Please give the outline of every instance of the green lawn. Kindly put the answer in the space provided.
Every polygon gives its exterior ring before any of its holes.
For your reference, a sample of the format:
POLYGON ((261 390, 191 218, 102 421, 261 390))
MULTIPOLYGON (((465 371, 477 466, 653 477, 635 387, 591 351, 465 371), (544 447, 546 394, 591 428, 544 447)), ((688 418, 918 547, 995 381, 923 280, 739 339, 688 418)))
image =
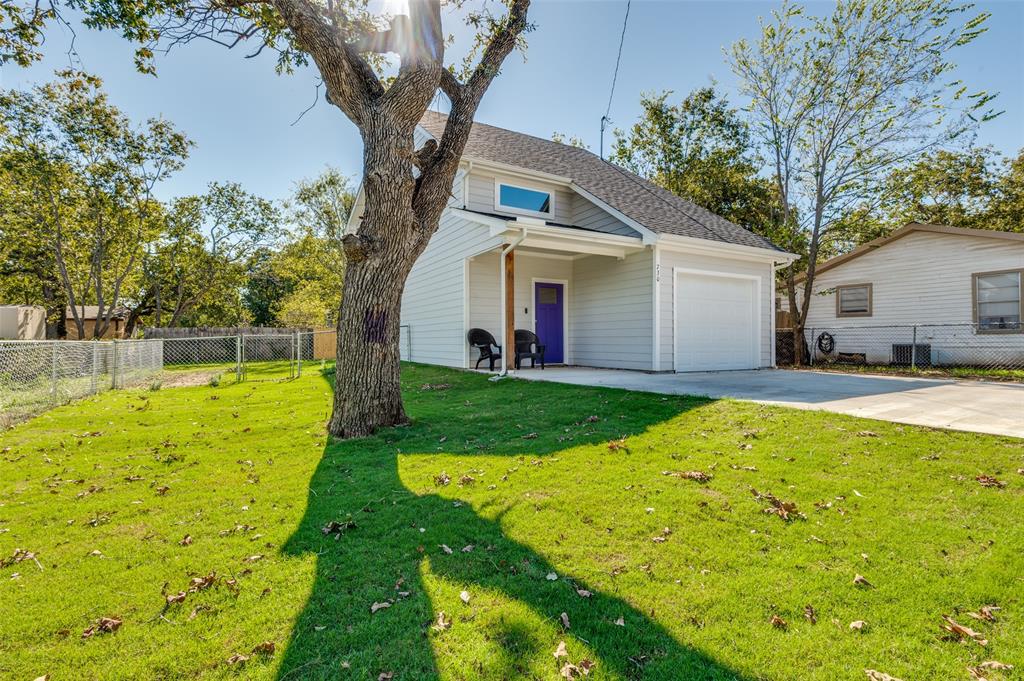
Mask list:
POLYGON ((323 431, 331 397, 328 382, 311 368, 298 380, 112 392, 54 410, 0 435, 0 637, 0 679, 282 678, 293 679, 473 679, 556 678, 566 662, 595 662, 588 679, 864 679, 869 667, 902 679, 970 679, 968 667, 990 660, 1017 665, 1018 671, 985 673, 989 679, 1017 678, 1024 653, 1024 440, 914 428, 827 414, 747 404, 515 381, 489 382, 483 376, 412 365, 405 369, 406 403, 414 424, 361 440, 328 444, 323 431), (954 640, 939 629, 944 614, 982 634, 989 644, 954 640), (798 505, 788 523, 750 488, 798 505), (115 631, 82 635, 103 617, 123 622, 115 631), (994 623, 970 617, 985 605, 999 606, 994 623), (713 477, 705 483, 664 472, 703 471, 713 477), (979 484, 982 473, 1006 483, 1002 488, 979 484), (274 652, 252 653, 263 642, 274 643, 274 652), (553 656, 563 640, 568 656, 553 656))

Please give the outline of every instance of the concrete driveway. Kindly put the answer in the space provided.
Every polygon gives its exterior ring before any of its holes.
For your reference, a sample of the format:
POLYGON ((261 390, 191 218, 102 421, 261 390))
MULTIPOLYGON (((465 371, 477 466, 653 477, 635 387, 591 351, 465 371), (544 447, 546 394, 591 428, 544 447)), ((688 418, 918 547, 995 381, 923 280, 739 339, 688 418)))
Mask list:
POLYGON ((584 385, 611 387, 665 394, 681 394, 738 399, 805 409, 816 409, 901 423, 1011 436, 1024 438, 1024 385, 989 382, 839 374, 828 372, 777 370, 740 371, 670 374, 650 374, 634 371, 595 369, 572 367, 552 367, 542 370, 525 369, 515 374, 518 378, 584 385))

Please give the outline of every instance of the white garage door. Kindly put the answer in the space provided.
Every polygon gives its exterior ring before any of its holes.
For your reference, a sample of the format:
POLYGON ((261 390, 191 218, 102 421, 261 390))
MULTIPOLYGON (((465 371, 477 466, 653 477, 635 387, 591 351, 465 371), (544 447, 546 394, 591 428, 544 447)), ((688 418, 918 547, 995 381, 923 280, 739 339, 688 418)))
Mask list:
POLYGON ((675 292, 676 330, 675 371, 699 371, 749 369, 758 367, 758 344, 757 283, 755 279, 678 272, 675 292))

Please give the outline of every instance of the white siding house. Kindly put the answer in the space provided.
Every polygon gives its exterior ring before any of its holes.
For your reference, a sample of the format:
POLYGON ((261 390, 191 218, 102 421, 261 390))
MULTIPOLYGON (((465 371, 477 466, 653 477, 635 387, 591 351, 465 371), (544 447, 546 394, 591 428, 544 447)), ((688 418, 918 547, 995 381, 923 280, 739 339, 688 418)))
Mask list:
MULTIPOLYGON (((546 347, 547 363, 651 371, 741 369, 769 367, 774 365, 774 266, 794 258, 758 236, 646 182, 582 149, 475 123, 439 229, 412 270, 406 284, 401 315, 408 342, 402 349, 406 360, 474 369, 480 354, 466 342, 469 329, 485 329, 498 344, 507 347, 514 328, 535 332, 546 347)), ((415 134, 417 146, 442 135, 447 118, 429 111, 415 134)), ((357 225, 363 205, 358 197, 350 229, 357 225)))
POLYGON ((825 331, 835 339, 835 352, 860 356, 869 364, 903 363, 897 347, 917 343, 917 362, 936 364, 990 364, 1012 360, 1024 363, 1024 336, 1021 321, 1024 310, 1021 293, 1024 274, 1024 234, 911 223, 896 232, 822 264, 816 274, 805 327, 811 341, 825 331))

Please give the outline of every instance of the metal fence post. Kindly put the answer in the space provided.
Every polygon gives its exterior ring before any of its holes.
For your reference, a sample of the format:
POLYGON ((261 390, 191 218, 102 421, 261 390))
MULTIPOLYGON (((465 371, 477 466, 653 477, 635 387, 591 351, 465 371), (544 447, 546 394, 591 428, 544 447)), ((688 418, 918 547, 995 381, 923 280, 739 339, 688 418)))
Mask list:
POLYGON ((118 376, 117 376, 119 367, 118 346, 118 342, 113 339, 112 344, 111 375, 111 389, 118 389, 118 376))
POLYGON ((55 340, 51 345, 52 350, 51 357, 51 401, 53 405, 57 405, 57 391, 58 369, 58 346, 55 340))
POLYGON ((241 346, 241 335, 235 335, 236 355, 236 383, 241 381, 241 361, 242 357, 241 346))
POLYGON ((810 336, 810 342, 808 343, 809 357, 809 365, 814 367, 814 360, 816 352, 815 336, 814 332, 814 328, 812 326, 810 336))
POLYGON ((296 333, 296 344, 297 366, 297 377, 301 377, 302 365, 302 333, 296 333))
POLYGON ((90 394, 97 394, 98 354, 98 341, 94 340, 92 344, 92 360, 91 373, 90 394))
POLYGON ((917 326, 915 323, 912 328, 911 360, 911 370, 916 372, 916 364, 917 330, 917 326))

